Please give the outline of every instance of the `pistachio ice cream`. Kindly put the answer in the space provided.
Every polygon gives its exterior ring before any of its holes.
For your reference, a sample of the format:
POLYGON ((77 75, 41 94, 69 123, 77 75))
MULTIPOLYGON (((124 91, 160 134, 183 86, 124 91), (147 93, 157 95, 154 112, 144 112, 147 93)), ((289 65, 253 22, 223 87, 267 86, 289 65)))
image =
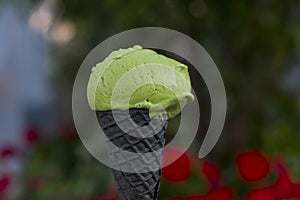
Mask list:
POLYGON ((148 49, 144 49, 140 46, 137 45, 131 48, 114 51, 104 60, 92 68, 87 93, 89 105, 93 110, 104 111, 117 109, 126 110, 133 108, 141 108, 150 109, 154 107, 161 106, 166 109, 170 119, 180 113, 181 109, 188 103, 194 99, 193 95, 191 93, 191 84, 187 66, 175 60, 159 54, 152 50, 148 49), (115 95, 114 102, 112 102, 112 97, 115 87, 118 82, 127 72, 129 74, 126 78, 127 84, 125 88, 118 91, 115 95), (129 87, 134 87, 135 89, 128 102, 126 101, 127 93, 132 89, 129 87), (142 66, 148 66, 149 67, 139 68, 142 66))

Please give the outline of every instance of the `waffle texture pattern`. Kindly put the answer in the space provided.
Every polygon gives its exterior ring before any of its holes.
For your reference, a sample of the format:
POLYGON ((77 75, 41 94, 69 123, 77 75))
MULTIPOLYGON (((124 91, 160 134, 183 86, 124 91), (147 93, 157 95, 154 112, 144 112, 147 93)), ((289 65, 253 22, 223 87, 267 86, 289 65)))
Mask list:
POLYGON ((96 111, 97 117, 105 135, 107 136, 107 148, 113 167, 113 173, 115 181, 116 182, 120 200, 154 200, 158 199, 158 194, 160 182, 161 170, 162 169, 154 170, 161 165, 162 156, 162 152, 165 142, 165 134, 168 123, 164 114, 158 117, 160 118, 151 119, 149 116, 149 110, 145 109, 131 109, 126 111, 121 110, 105 111, 96 111), (141 170, 140 165, 144 169, 146 165, 148 173, 138 173, 141 170), (127 172, 124 169, 132 166, 134 172, 127 172), (146 153, 151 153, 150 156, 142 156, 146 153), (127 152, 130 152, 130 156, 128 156, 127 152))

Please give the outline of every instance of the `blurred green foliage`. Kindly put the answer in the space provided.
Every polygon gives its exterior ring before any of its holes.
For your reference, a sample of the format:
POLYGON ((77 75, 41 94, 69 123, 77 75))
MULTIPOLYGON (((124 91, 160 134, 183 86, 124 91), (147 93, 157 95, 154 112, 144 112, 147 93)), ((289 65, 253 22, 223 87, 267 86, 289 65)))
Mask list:
POLYGON ((41 142, 34 147, 32 152, 30 152, 26 161, 24 177, 22 182, 25 187, 23 192, 25 195, 21 198, 30 200, 35 199, 78 199, 93 196, 100 196, 106 193, 112 185, 112 176, 109 168, 106 167, 90 156, 85 148, 81 144, 79 140, 73 140, 63 141, 59 139, 55 139, 53 140, 46 140, 45 142, 41 142))
MULTIPOLYGON (((62 93, 62 100, 69 100, 72 85, 78 68, 83 59, 91 49, 109 36, 128 29, 145 26, 159 26, 178 30, 194 38, 211 54, 222 74, 228 94, 228 118, 223 137, 229 143, 228 148, 233 148, 256 147, 263 145, 262 135, 265 135, 266 127, 277 126, 278 121, 286 120, 294 130, 299 130, 298 118, 299 120, 299 94, 289 94, 280 87, 284 75, 292 65, 299 64, 300 45, 300 5, 298 1, 290 0, 284 1, 232 1, 172 0, 154 1, 150 0, 140 1, 95 0, 87 2, 75 1, 58 1, 58 12, 60 17, 74 22, 77 30, 76 37, 67 45, 54 47, 54 55, 58 60, 56 77, 58 85, 68 85, 66 89, 67 93, 62 93)), ((65 103, 64 107, 70 110, 69 103, 65 103)))

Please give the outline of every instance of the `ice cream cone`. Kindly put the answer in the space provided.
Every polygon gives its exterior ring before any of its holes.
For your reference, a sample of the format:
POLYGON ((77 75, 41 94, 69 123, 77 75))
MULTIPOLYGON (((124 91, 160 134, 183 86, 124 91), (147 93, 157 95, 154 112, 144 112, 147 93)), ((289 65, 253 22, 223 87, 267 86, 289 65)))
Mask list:
POLYGON ((87 98, 90 106, 96 113, 100 124, 106 137, 106 143, 108 156, 111 161, 111 165, 118 190, 120 200, 154 200, 158 198, 158 193, 160 182, 162 155, 163 149, 165 142, 165 134, 168 122, 167 119, 173 118, 180 113, 182 108, 194 99, 191 89, 191 84, 187 66, 173 59, 161 55, 150 49, 144 49, 136 44, 133 48, 120 49, 111 53, 101 62, 92 68, 87 90, 87 98))
POLYGON ((117 186, 119 198, 121 200, 134 200, 138 199, 149 200, 154 200, 158 198, 158 194, 160 182, 161 169, 156 166, 161 166, 162 150, 165 143, 165 134, 168 122, 165 117, 153 119, 149 118, 149 111, 146 109, 129 109, 130 116, 127 111, 118 110, 110 111, 97 111, 97 116, 104 133, 107 137, 107 147, 109 155, 112 161, 114 178, 117 186), (146 165, 148 168, 146 173, 139 173, 141 170, 137 164, 141 162, 153 162, 146 165), (135 163, 132 170, 137 172, 124 172, 122 167, 131 163, 135 163), (138 153, 148 153, 151 152, 151 158, 144 158, 138 153), (134 132, 138 133, 142 137, 136 137, 129 134, 134 132), (139 127, 149 126, 140 133, 139 127), (131 156, 127 156, 126 152, 132 152, 131 156), (115 146, 119 148, 118 150, 109 147, 115 146), (128 130, 120 130, 125 127, 128 130), (154 134, 149 137, 144 137, 151 134, 154 134), (151 170, 151 166, 157 169, 151 170), (156 124, 152 122, 156 120, 156 124))

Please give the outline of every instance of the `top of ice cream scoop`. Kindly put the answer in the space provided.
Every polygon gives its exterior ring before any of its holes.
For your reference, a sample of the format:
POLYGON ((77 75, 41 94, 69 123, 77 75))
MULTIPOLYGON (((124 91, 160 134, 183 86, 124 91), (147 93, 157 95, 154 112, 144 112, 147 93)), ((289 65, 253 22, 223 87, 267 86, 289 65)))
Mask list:
POLYGON ((191 92, 191 84, 187 66, 175 60, 159 54, 152 50, 148 49, 144 49, 137 45, 131 48, 123 49, 113 52, 101 62, 96 65, 92 70, 88 84, 87 91, 87 95, 89 104, 92 109, 103 111, 116 109, 125 110, 132 108, 142 108, 149 109, 151 114, 160 112, 165 109, 168 114, 168 118, 172 118, 177 115, 186 104, 194 100, 194 97, 191 92))

